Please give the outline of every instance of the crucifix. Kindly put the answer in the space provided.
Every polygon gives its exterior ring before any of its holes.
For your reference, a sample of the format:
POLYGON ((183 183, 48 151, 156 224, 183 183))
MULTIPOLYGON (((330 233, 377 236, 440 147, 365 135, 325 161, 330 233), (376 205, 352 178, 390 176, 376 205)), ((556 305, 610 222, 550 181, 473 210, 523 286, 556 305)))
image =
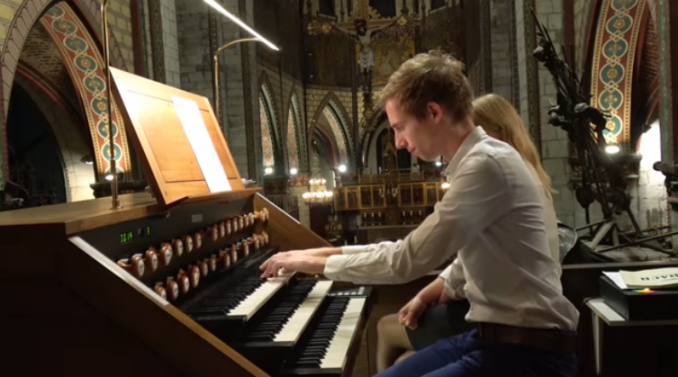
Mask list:
POLYGON ((311 0, 307 0, 307 5, 309 17, 308 31, 311 36, 319 33, 328 34, 334 30, 350 37, 361 47, 357 61, 362 79, 363 105, 363 116, 365 120, 371 119, 373 113, 372 88, 372 75, 375 64, 375 54, 373 47, 374 37, 386 29, 396 25, 405 26, 409 21, 409 11, 404 3, 401 12, 401 16, 389 22, 382 20, 378 21, 379 26, 369 27, 368 20, 372 17, 368 0, 348 1, 348 16, 353 19, 353 29, 344 22, 344 1, 340 2, 341 9, 339 11, 340 17, 332 22, 331 18, 315 17, 311 14, 313 7, 311 0))
POLYGON ((361 47, 360 54, 358 58, 358 62, 363 76, 363 91, 371 94, 372 71, 375 63, 374 52, 371 45, 372 43, 372 38, 385 29, 396 24, 397 20, 395 20, 388 24, 372 28, 368 28, 367 21, 364 19, 356 19, 354 22, 355 28, 355 32, 333 24, 332 27, 341 32, 356 40, 361 47))

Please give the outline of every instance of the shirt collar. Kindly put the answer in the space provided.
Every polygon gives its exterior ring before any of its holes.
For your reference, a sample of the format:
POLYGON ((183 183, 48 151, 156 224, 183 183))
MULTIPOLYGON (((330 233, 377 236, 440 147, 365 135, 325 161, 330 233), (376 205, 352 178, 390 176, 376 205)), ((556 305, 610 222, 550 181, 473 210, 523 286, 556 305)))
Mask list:
POLYGON ((473 146, 482 138, 487 135, 483 128, 480 126, 476 126, 474 130, 470 133, 466 137, 453 157, 446 168, 444 174, 448 176, 452 175, 457 168, 461 161, 470 151, 473 146))

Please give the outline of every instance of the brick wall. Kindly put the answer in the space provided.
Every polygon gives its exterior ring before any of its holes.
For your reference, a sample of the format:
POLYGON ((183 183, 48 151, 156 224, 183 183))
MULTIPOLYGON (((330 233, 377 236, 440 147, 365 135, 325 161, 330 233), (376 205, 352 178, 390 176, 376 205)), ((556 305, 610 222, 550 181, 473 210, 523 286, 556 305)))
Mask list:
MULTIPOLYGON (((204 2, 192 0, 176 0, 176 17, 178 37, 180 72, 180 84, 182 89, 211 98, 214 107, 213 88, 213 58, 208 41, 209 37, 208 7, 204 2)), ((246 118, 245 99, 243 93, 243 70, 247 68, 242 64, 241 45, 237 45, 223 51, 220 56, 221 93, 220 93, 223 116, 221 125, 237 167, 243 177, 248 177, 248 162, 247 143, 234 141, 246 141, 246 118)), ((219 14, 215 18, 217 25, 218 45, 240 38, 240 28, 219 14)), ((235 14, 239 14, 238 0, 221 1, 226 9, 235 14)), ((251 108, 258 109, 256 79, 252 83, 254 104, 251 108)), ((248 77, 256 77, 256 66, 250 60, 248 77)), ((253 124, 259 124, 258 111, 253 111, 253 124)), ((252 60, 256 55, 253 48, 249 48, 249 55, 252 60)), ((248 12, 252 12, 252 0, 247 0, 248 12)), ((262 168, 257 166, 256 169, 260 177, 262 168)), ((254 126, 254 131, 258 133, 258 129, 254 126)))
POLYGON ((132 30, 131 13, 130 0, 111 0, 110 2, 107 16, 110 30, 114 36, 120 49, 126 65, 127 69, 132 72, 134 71, 134 56, 132 38, 132 30))
POLYGON ((491 18, 491 25, 490 30, 492 61, 492 92, 501 96, 514 103, 518 103, 513 98, 513 93, 514 79, 512 71, 513 67, 513 60, 515 52, 511 51, 512 45, 512 36, 513 26, 511 25, 514 21, 509 15, 514 14, 512 0, 493 0, 490 2, 491 18))
POLYGON ((179 88, 181 87, 180 64, 178 44, 176 11, 175 0, 163 0, 161 4, 161 13, 163 37, 164 63, 166 74, 166 84, 179 88))
MULTIPOLYGON (((182 53, 179 58, 181 68, 180 73, 180 81, 182 89, 211 98, 213 97, 212 88, 211 58, 209 48, 209 44, 205 43, 205 37, 209 35, 207 5, 202 2, 191 0, 176 0, 175 14, 177 22, 178 40, 182 53)), ((223 58, 225 64, 227 53, 232 53, 238 49, 233 49, 224 53, 223 58)))
POLYGON ((575 45, 575 58, 577 73, 581 74, 584 62, 585 45, 583 47, 585 35, 588 31, 587 29, 586 18, 590 0, 574 0, 574 23, 575 37, 574 41, 575 45))
POLYGON ((527 76, 525 35, 523 31, 525 22, 524 15, 524 0, 519 0, 514 3, 515 7, 516 33, 516 57, 518 68, 517 70, 518 76, 519 98, 514 99, 514 103, 519 110, 522 118, 526 125, 529 124, 528 103, 527 76))
MULTIPOLYGON (((308 86, 306 92, 306 110, 307 122, 311 122, 317 111, 321 111, 320 105, 325 98, 330 92, 334 93, 350 117, 353 111, 352 98, 352 94, 350 88, 334 88, 328 87, 308 86)), ((362 114, 362 94, 359 94, 360 98, 358 102, 358 114, 362 114)), ((309 129, 314 125, 311 124, 306 124, 309 129)), ((345 119, 350 122, 352 119, 345 119)))

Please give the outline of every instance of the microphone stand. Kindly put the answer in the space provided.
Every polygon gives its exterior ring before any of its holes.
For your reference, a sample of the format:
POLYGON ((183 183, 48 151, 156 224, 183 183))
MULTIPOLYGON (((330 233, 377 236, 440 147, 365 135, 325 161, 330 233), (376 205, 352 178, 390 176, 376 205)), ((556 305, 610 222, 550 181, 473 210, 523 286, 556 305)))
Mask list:
POLYGON ((118 188, 118 178, 115 154, 115 146, 113 128, 112 110, 113 104, 110 65, 110 34, 107 18, 107 7, 109 0, 102 0, 101 8, 102 24, 104 36, 104 58, 106 70, 107 102, 107 115, 108 141, 110 160, 109 164, 111 177, 111 189, 112 209, 119 209, 118 188))
POLYGON ((214 70, 213 74, 214 80, 214 96, 216 115, 218 121, 221 122, 221 111, 220 88, 219 61, 219 57, 222 51, 236 44, 247 42, 263 42, 258 38, 243 38, 241 39, 235 40, 227 43, 218 48, 214 54, 214 70))

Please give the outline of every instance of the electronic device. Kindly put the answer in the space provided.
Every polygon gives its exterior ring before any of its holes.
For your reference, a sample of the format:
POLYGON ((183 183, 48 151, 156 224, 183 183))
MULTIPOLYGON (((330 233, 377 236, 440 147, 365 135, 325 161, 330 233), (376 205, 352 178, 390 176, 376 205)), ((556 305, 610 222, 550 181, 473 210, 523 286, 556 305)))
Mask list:
POLYGON ((607 276, 599 277, 600 294, 607 304, 624 318, 630 321, 657 320, 667 320, 678 319, 678 289, 663 289, 659 290, 643 289, 622 289, 607 276))

